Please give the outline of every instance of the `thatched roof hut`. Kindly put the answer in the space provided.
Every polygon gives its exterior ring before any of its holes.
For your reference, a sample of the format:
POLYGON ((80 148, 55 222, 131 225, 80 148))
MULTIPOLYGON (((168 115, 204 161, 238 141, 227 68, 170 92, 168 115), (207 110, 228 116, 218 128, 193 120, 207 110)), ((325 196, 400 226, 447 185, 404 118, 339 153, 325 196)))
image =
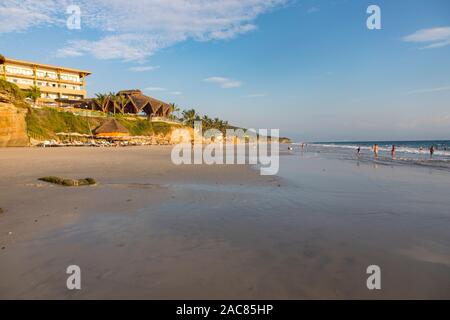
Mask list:
POLYGON ((127 128, 124 127, 120 122, 115 119, 110 119, 100 126, 95 130, 95 133, 97 137, 118 137, 129 136, 130 134, 127 128))
POLYGON ((139 113, 143 112, 148 115, 159 116, 169 116, 171 109, 170 105, 166 103, 151 97, 145 95, 139 90, 124 90, 117 93, 118 96, 123 95, 128 101, 124 108, 124 113, 139 113))
POLYGON ((134 114, 139 114, 144 113, 149 116, 165 117, 169 116, 172 110, 170 105, 157 99, 145 95, 139 90, 123 90, 112 96, 105 96, 104 102, 100 103, 94 99, 91 99, 80 101, 73 106, 76 107, 102 111, 111 113, 134 114))

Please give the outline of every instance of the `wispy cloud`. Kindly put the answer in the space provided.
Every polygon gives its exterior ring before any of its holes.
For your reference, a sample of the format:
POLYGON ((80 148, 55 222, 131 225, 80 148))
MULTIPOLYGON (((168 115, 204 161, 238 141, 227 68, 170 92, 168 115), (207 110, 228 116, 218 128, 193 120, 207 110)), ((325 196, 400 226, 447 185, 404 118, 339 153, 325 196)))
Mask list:
POLYGON ((152 71, 156 70, 160 68, 160 66, 136 66, 134 67, 130 67, 129 70, 133 72, 141 72, 152 71))
POLYGON ((29 1, 26 0, 22 1, 7 1, 0 3, 0 33, 17 32, 25 31, 30 28, 46 24, 47 25, 55 24, 58 20, 55 17, 56 11, 51 7, 47 7, 45 1, 39 2, 38 1, 34 4, 29 1))
POLYGON ((76 40, 72 40, 68 41, 67 46, 58 50, 56 54, 59 57, 65 57, 69 51, 70 56, 79 55, 90 54, 96 58, 101 59, 122 59, 126 61, 145 61, 145 58, 159 48, 167 45, 158 42, 158 39, 149 39, 154 36, 145 36, 132 33, 117 35, 107 36, 98 41, 76 40))
POLYGON ((446 91, 450 91, 450 84, 449 86, 445 86, 432 88, 422 89, 410 91, 405 93, 406 94, 410 95, 411 94, 431 93, 438 92, 446 91))
POLYGON ((317 7, 312 7, 308 9, 307 12, 309 14, 315 13, 321 10, 317 7))
POLYGON ((222 88, 226 89, 235 88, 241 87, 242 83, 239 81, 234 80, 229 78, 214 76, 215 77, 210 77, 203 80, 206 82, 213 83, 217 84, 222 88))
POLYGON ((158 87, 148 87, 143 90, 148 91, 159 91, 157 92, 167 91, 167 89, 166 88, 158 87))
POLYGON ((170 92, 170 94, 178 96, 178 95, 182 95, 182 92, 180 91, 174 91, 170 92))
MULTIPOLYGON (((104 1, 78 0, 74 2, 81 8, 81 25, 82 29, 96 30, 101 36, 93 40, 71 40, 56 53, 60 56, 72 56, 89 54, 99 59, 118 59, 138 61, 142 61, 161 49, 189 39, 201 41, 230 39, 257 29, 255 22, 257 17, 288 2, 289 0, 188 0, 118 0, 104 1)), ((71 0, 8 0, 0 2, 0 33, 22 31, 39 26, 53 26, 64 28, 67 17, 65 10, 66 6, 75 3, 71 0)))
POLYGON ((423 44, 427 44, 421 48, 426 49, 438 48, 450 45, 450 27, 440 27, 436 28, 425 29, 419 30, 414 33, 404 37, 403 41, 423 44))

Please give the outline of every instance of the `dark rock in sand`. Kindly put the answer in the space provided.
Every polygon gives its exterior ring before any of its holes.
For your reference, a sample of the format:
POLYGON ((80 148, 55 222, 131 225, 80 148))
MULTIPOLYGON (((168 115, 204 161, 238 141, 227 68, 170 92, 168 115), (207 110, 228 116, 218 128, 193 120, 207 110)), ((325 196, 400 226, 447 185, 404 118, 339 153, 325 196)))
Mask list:
POLYGON ((58 177, 53 176, 49 176, 47 177, 43 177, 38 179, 38 180, 54 184, 65 186, 81 186, 92 185, 96 184, 96 183, 95 179, 91 178, 79 179, 66 179, 58 177))

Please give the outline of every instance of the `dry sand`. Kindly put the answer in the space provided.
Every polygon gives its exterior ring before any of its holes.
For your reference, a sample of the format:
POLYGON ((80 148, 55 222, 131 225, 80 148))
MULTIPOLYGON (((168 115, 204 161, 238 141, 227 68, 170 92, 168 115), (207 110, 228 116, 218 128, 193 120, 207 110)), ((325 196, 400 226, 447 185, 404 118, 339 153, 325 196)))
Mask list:
MULTIPOLYGON (((0 299, 35 298, 65 299, 118 298, 239 299, 358 298, 450 298, 449 216, 440 194, 420 199, 424 207, 434 211, 428 218, 413 210, 408 204, 409 199, 400 197, 395 205, 380 206, 380 200, 392 201, 383 196, 383 188, 394 189, 411 183, 408 179, 387 181, 369 166, 358 166, 358 178, 354 178, 352 163, 322 161, 314 158, 305 159, 297 173, 303 178, 302 183, 293 185, 288 178, 264 177, 247 166, 173 166, 170 161, 170 147, 137 147, 133 148, 84 148, 0 149, 0 206, 4 211, 0 217, 0 299), (72 188, 49 185, 36 180, 48 175, 76 178, 94 177, 99 183, 95 186, 72 188), (366 267, 371 264, 381 265, 383 274, 382 291, 373 292, 366 289, 366 267), (82 290, 69 291, 66 287, 66 267, 72 264, 79 265, 82 271, 82 290), (338 173, 328 174, 330 168, 339 168, 338 173)), ((413 175, 413 181, 422 181, 413 175)), ((436 182, 446 185, 444 179, 436 182)))

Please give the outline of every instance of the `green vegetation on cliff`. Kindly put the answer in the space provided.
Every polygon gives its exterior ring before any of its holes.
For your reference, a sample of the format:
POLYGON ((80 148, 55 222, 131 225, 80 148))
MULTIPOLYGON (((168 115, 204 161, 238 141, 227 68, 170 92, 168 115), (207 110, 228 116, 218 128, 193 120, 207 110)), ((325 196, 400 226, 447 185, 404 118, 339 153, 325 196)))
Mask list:
MULTIPOLYGON (((96 128, 109 119, 105 117, 87 117, 73 114, 69 112, 60 111, 54 108, 49 107, 40 109, 31 109, 28 113, 26 119, 28 131, 31 136, 48 139, 57 139, 56 133, 61 132, 71 133, 75 132, 83 134, 92 134, 96 128)), ((174 127, 179 127, 179 126, 162 122, 151 122, 147 119, 138 118, 131 120, 121 116, 116 116, 116 119, 128 129, 131 135, 139 136, 165 135, 170 133, 174 127)))
POLYGON ((0 79, 0 98, 1 102, 10 103, 14 104, 17 107, 23 108, 27 108, 28 104, 24 101, 25 95, 24 93, 18 86, 3 79, 0 79))
POLYGON ((132 135, 137 136, 165 135, 169 134, 173 129, 181 127, 181 125, 177 125, 164 122, 151 122, 147 119, 138 118, 135 120, 130 120, 125 117, 119 115, 115 115, 116 119, 127 128, 132 135))
POLYGON ((44 108, 42 109, 31 109, 28 113, 26 119, 28 131, 30 135, 49 139, 57 138, 56 133, 63 132, 77 132, 83 134, 91 134, 90 128, 94 129, 101 124, 98 118, 88 118, 75 115, 71 113, 58 111, 57 109, 51 108, 44 108))

